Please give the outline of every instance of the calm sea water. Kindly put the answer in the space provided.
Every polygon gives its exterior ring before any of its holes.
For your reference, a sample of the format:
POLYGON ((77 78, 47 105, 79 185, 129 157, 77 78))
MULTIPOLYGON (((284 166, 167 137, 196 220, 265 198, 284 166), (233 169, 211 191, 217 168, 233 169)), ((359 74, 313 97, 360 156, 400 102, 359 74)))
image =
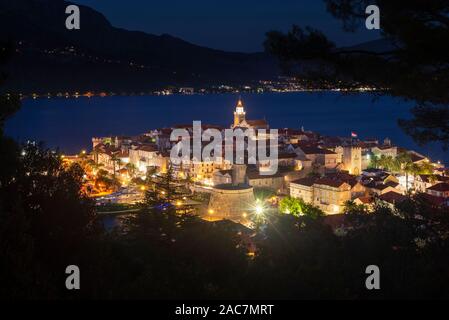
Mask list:
MULTIPOLYGON (((233 122, 233 112, 238 96, 230 94, 215 95, 117 97, 68 99, 60 98, 50 99, 24 100, 21 110, 6 123, 6 133, 19 141, 33 140, 45 142, 51 148, 59 147, 63 152, 74 153, 91 147, 91 138, 95 136, 124 135, 134 135, 156 128, 166 127, 177 124, 188 124, 195 120, 200 120, 204 123, 222 125, 227 127, 233 122)), ((329 135, 349 136, 352 131, 357 132, 360 138, 375 137, 383 140, 386 136, 391 138, 395 144, 416 150, 429 156, 434 160, 440 160, 449 165, 449 154, 436 145, 418 146, 397 126, 397 119, 410 117, 409 110, 412 104, 387 97, 376 98, 370 94, 358 94, 346 95, 329 93, 248 94, 242 96, 249 119, 267 119, 272 128, 303 128, 329 135)))

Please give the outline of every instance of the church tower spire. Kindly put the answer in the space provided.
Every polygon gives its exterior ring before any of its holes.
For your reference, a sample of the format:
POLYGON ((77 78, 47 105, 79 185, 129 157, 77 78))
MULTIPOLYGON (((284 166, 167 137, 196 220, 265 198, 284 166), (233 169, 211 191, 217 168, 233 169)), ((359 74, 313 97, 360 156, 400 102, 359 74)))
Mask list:
POLYGON ((239 98, 234 115, 234 127, 238 127, 241 123, 245 121, 246 117, 246 112, 245 112, 243 103, 241 98, 239 98))

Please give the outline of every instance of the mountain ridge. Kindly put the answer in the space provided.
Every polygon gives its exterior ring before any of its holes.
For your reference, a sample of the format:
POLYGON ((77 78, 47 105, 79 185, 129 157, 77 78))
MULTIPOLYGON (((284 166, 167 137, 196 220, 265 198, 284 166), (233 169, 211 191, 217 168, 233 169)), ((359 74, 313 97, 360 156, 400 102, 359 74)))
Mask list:
MULTIPOLYGON (((168 34, 156 35, 140 31, 131 31, 113 26, 103 14, 86 6, 78 5, 81 12, 81 30, 67 30, 65 26, 66 14, 65 9, 71 2, 63 0, 0 0, 0 41, 4 42, 10 40, 17 46, 17 50, 5 70, 9 78, 2 90, 25 93, 106 91, 104 92, 147 92, 169 86, 205 87, 218 84, 241 85, 277 78, 281 73, 277 59, 265 53, 250 53, 230 52, 199 46, 168 34)), ((376 40, 339 50, 358 49, 381 50, 392 45, 384 40, 376 40)))
POLYGON ((23 0, 19 2, 0 0, 0 39, 5 40, 9 39, 18 44, 18 51, 7 70, 11 77, 9 87, 17 90, 30 91, 117 90, 145 90, 166 85, 186 85, 195 86, 223 82, 240 83, 276 77, 278 70, 276 60, 263 53, 249 53, 228 52, 199 46, 167 34, 158 36, 140 31, 130 31, 112 26, 103 14, 88 7, 79 5, 81 12, 81 30, 66 30, 65 25, 65 8, 72 3, 61 0, 23 0), (112 65, 106 61, 121 61, 112 65), (67 47, 73 50, 72 54, 66 52, 67 47))

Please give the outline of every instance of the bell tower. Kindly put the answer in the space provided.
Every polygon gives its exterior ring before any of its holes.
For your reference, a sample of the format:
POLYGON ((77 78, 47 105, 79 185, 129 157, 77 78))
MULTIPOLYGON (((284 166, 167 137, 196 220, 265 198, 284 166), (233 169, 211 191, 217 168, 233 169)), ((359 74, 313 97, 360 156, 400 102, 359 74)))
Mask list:
POLYGON ((238 127, 243 121, 245 121, 246 114, 243 103, 241 99, 239 99, 237 104, 236 109, 234 113, 234 127, 238 127))
POLYGON ((347 146, 343 148, 343 163, 346 171, 347 171, 352 175, 360 175, 362 171, 362 155, 361 148, 357 146, 347 146))

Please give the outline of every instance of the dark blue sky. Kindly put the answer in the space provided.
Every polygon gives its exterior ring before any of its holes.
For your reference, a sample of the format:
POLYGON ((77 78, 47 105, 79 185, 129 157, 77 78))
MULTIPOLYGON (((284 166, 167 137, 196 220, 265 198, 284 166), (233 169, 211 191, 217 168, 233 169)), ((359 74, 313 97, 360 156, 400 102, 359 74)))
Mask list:
MULTIPOLYGON (((139 30, 155 34, 167 33, 196 44, 231 51, 243 51, 248 52, 261 51, 265 33, 270 30, 278 30, 287 31, 293 23, 302 26, 310 25, 323 31, 335 42, 341 46, 350 45, 372 40, 378 37, 377 33, 364 29, 356 33, 346 33, 342 31, 341 23, 326 12, 323 0, 233 0, 219 1, 209 0, 89 0, 72 0, 73 2, 89 6, 103 13, 114 26, 132 30, 139 30)), ((360 22, 364 28, 364 21, 360 22)))

